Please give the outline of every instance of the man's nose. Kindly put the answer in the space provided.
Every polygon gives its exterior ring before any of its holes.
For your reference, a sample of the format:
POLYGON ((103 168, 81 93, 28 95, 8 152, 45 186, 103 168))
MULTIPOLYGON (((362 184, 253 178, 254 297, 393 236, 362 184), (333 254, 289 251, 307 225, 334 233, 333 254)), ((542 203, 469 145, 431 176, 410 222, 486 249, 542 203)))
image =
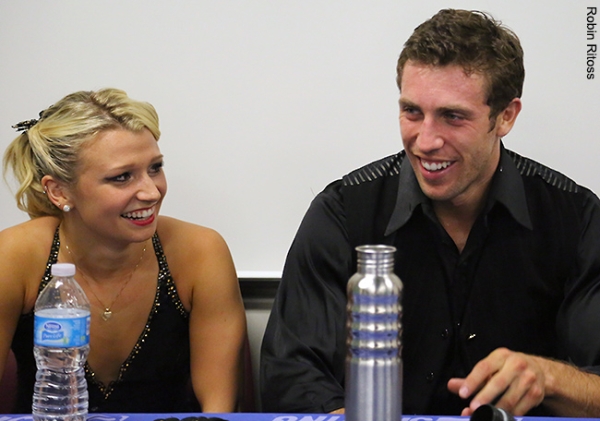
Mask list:
POLYGON ((427 116, 422 120, 417 137, 417 141, 416 139, 417 146, 421 151, 427 153, 441 148, 444 144, 443 137, 439 127, 439 123, 432 117, 427 116))

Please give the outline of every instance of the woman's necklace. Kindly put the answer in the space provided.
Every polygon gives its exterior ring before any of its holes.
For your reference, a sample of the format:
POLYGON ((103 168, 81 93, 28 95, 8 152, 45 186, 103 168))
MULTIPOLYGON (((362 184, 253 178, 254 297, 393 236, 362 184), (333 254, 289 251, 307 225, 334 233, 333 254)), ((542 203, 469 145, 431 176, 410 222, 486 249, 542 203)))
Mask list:
MULTIPOLYGON (((91 284, 88 279, 88 278, 80 267, 76 265, 77 269, 81 274, 83 278, 86 282, 90 290, 96 299, 101 305, 104 310, 101 315, 101 316, 104 321, 108 321, 111 317, 113 313, 112 308, 117 301, 123 291, 128 284, 132 279, 135 272, 141 263, 145 254, 146 248, 146 244, 145 243, 140 258, 130 273, 128 278, 126 282, 124 282, 120 290, 109 306, 107 306, 102 302, 94 291, 91 284)), ((75 256, 71 251, 67 243, 64 242, 67 252, 75 264, 75 256)))

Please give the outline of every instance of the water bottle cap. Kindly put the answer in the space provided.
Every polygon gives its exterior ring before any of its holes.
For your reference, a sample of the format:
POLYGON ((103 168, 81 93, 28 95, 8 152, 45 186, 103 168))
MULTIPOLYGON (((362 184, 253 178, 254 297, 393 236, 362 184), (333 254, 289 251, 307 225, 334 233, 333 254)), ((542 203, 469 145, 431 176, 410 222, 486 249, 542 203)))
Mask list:
POLYGON ((52 265, 51 270, 51 274, 54 276, 74 276, 76 272, 76 269, 74 264, 70 263, 57 263, 52 265))

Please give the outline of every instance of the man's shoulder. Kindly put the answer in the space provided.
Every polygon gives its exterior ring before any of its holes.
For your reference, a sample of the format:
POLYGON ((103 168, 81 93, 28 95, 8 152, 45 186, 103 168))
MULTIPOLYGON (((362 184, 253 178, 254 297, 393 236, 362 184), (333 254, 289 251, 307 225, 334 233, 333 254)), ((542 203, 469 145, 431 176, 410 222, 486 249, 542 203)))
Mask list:
POLYGON ((525 179, 536 178, 540 180, 546 185, 553 188, 567 192, 576 193, 580 191, 582 187, 569 177, 553 169, 530 158, 525 157, 507 149, 506 152, 515 165, 521 176, 525 179))
POLYGON ((400 173, 401 166, 405 156, 405 151, 401 151, 401 152, 382 158, 361 167, 345 175, 342 180, 344 186, 354 186, 399 175, 400 173))

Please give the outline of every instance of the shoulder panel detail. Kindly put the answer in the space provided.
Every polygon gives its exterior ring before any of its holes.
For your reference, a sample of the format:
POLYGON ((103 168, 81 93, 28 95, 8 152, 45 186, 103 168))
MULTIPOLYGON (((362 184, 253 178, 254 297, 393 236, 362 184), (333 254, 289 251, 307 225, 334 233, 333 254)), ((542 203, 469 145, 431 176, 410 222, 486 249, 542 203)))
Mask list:
POLYGON ((534 176, 538 176, 548 184, 558 189, 573 193, 577 193, 580 187, 572 180, 566 176, 544 165, 530 159, 522 156, 512 151, 506 150, 508 154, 514 162, 521 175, 527 177, 534 176))
POLYGON ((349 186, 358 185, 366 182, 370 182, 382 177, 394 176, 399 174, 403 160, 405 155, 405 151, 401 151, 400 153, 389 156, 373 162, 351 172, 343 177, 343 186, 349 186))

